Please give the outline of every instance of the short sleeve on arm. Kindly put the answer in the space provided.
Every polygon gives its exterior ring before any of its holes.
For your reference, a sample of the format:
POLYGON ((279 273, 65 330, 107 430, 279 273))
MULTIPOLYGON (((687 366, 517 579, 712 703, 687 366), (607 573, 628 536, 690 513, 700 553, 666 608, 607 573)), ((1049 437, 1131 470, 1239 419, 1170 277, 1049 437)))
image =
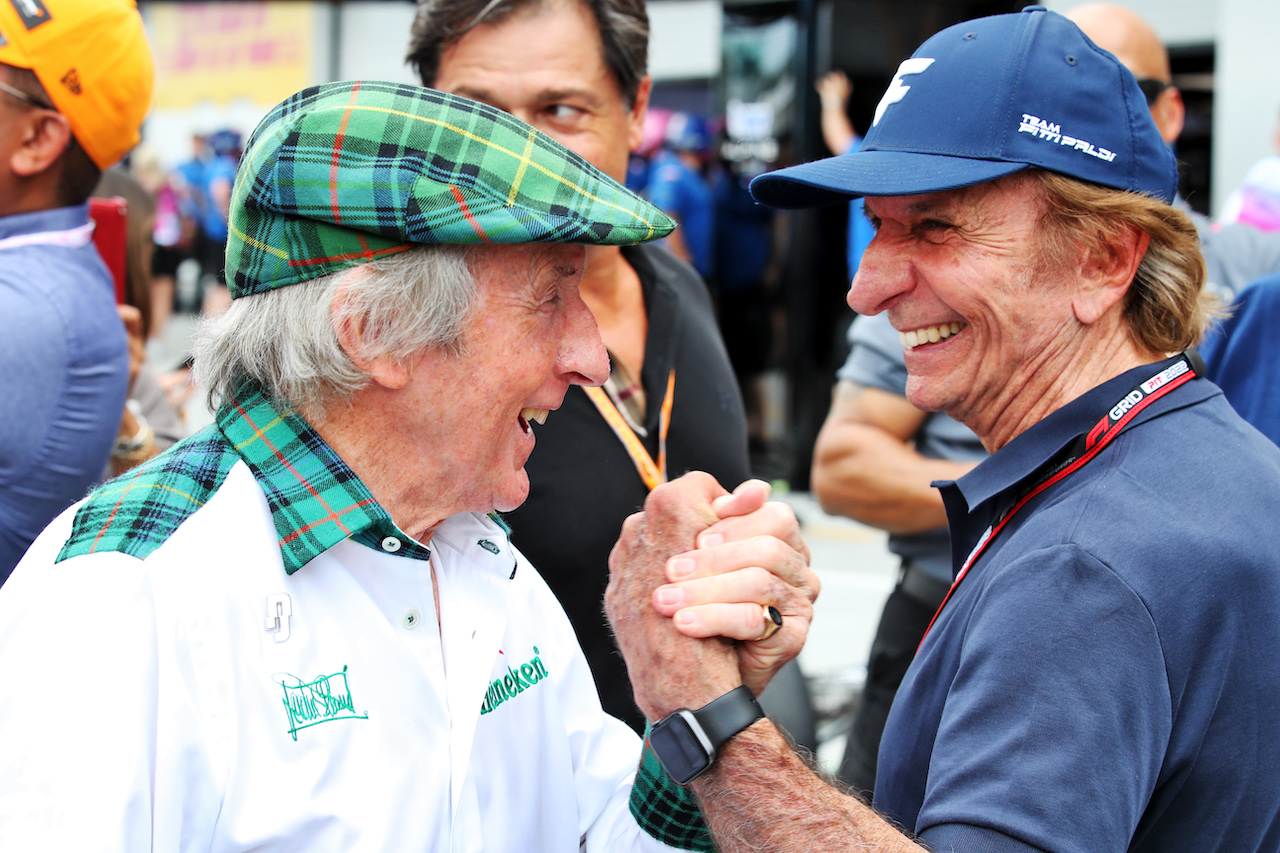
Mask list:
POLYGON ((952 623, 948 632, 961 633, 958 665, 942 711, 916 832, 934 850, 1049 851, 1056 853, 1094 853, 1127 849, 1155 786, 1171 729, 1171 703, 1165 664, 1155 626, 1144 603, 1113 570, 1072 544, 1033 550, 1000 569, 979 589, 969 590, 980 595, 962 627, 952 623))

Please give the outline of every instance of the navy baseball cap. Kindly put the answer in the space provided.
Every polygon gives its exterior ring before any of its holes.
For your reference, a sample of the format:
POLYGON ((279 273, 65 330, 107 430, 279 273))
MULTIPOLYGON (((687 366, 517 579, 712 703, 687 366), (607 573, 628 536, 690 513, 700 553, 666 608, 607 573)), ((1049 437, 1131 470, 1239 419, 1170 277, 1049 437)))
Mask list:
POLYGON ((813 207, 863 196, 898 196, 944 191, 987 182, 1029 168, 1039 168, 1103 186, 1146 194, 1170 202, 1174 197, 1178 177, 1175 157, 1159 134, 1135 77, 1111 54, 1095 46, 1073 22, 1040 6, 1029 6, 1021 12, 976 19, 947 28, 926 41, 902 64, 876 110, 872 127, 858 151, 767 173, 754 178, 749 189, 758 201, 779 208, 813 207))

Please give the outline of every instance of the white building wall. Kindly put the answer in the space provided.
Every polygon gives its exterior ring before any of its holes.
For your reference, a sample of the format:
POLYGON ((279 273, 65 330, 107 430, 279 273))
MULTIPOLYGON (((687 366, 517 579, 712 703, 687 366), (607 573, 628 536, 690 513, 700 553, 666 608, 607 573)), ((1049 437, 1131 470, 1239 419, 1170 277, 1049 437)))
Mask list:
POLYGON ((1280 66, 1277 62, 1276 45, 1280 38, 1280 3, 1275 0, 1219 0, 1216 63, 1216 85, 1213 136, 1213 178, 1212 211, 1220 211, 1227 195, 1239 185, 1247 169, 1262 157, 1278 153, 1275 148, 1275 135, 1280 123, 1280 66))
POLYGON ((357 3, 344 3, 333 8, 333 14, 338 15, 337 35, 340 54, 337 79, 376 79, 411 84, 419 83, 417 77, 404 60, 415 9, 413 4, 405 2, 361 2, 357 3))
POLYGON ((650 24, 649 71, 655 80, 693 79, 712 78, 719 74, 721 62, 722 5, 720 0, 650 0, 647 6, 650 24))

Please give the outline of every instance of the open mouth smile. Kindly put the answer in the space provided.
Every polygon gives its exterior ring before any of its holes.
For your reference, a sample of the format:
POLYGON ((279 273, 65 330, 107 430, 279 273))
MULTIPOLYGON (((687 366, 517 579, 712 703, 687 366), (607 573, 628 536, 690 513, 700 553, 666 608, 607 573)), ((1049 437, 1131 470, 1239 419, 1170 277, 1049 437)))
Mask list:
POLYGON ((527 434, 531 431, 531 422, 535 422, 540 425, 544 424, 549 414, 549 409, 532 408, 526 407, 521 410, 519 417, 520 426, 523 432, 527 434))
POLYGON ((909 350, 928 343, 936 343, 960 332, 967 324, 960 322, 951 322, 899 333, 899 337, 903 347, 909 350))

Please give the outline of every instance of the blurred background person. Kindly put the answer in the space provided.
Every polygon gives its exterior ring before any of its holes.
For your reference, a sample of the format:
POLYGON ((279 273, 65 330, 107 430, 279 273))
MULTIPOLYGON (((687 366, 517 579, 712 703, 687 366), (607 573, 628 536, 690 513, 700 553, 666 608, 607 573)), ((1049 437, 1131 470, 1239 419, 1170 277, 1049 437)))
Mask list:
POLYGON ((1246 174, 1240 187, 1233 191, 1226 201, 1219 222, 1224 224, 1235 223, 1250 225, 1263 231, 1274 232, 1280 231, 1280 123, 1273 134, 1273 146, 1276 153, 1263 158, 1253 165, 1246 174))
POLYGON ((5 400, 5 415, 0 420, 0 582, 4 581, 39 531, 101 476, 119 431, 129 377, 129 354, 111 276, 93 244, 88 199, 103 170, 118 162, 138 141, 153 87, 153 60, 141 20, 132 0, 46 0, 41 4, 0 4, 0 215, 0 399, 5 400))
POLYGON ((201 311, 207 316, 214 316, 222 312, 231 302, 225 274, 225 255, 228 236, 228 215, 232 188, 241 153, 241 135, 235 130, 223 129, 209 135, 206 140, 207 156, 201 176, 199 193, 203 200, 201 227, 204 237, 203 252, 201 257, 202 275, 202 291, 201 311))
MULTIPOLYGON (((849 101, 853 91, 852 84, 844 72, 837 69, 831 71, 819 78, 815 86, 820 98, 820 122, 824 142, 832 154, 838 155, 856 151, 863 138, 855 130, 849 115, 849 101)), ((855 275, 862 255, 874 235, 874 230, 866 217, 863 199, 859 198, 851 201, 848 207, 848 225, 846 239, 846 255, 849 280, 855 275)))
POLYGON ((775 232, 779 220, 772 209, 754 202, 747 186, 756 173, 749 163, 721 162, 712 177, 711 191, 715 207, 713 291, 721 332, 745 404, 752 469, 758 472, 768 464, 763 385, 764 372, 776 360, 773 318, 781 272, 775 232))
POLYGON ((705 173, 711 142, 705 118, 689 112, 675 112, 666 123, 663 143, 652 157, 645 193, 651 202, 678 222, 678 228, 664 240, 664 245, 672 254, 694 267, 706 282, 713 276, 714 257, 715 209, 712 193, 705 173))
POLYGON ((174 307, 178 266, 190 252, 192 232, 187 220, 182 215, 180 195, 172 174, 164 165, 155 149, 143 142, 130 156, 130 172, 155 205, 153 231, 151 236, 150 289, 150 314, 147 337, 149 341, 161 337, 174 307))
MULTIPOLYGON (((1112 53, 1137 78, 1154 120, 1166 144, 1174 147, 1183 130, 1186 112, 1181 93, 1173 83, 1167 50, 1150 24, 1133 10, 1111 3, 1089 3, 1071 9, 1064 13, 1098 46, 1112 53)), ((1271 234, 1238 224, 1215 224, 1206 216, 1192 210, 1186 200, 1178 195, 1174 204, 1188 214, 1196 225, 1208 271, 1206 287, 1228 301, 1257 278, 1280 270, 1280 234, 1271 234)))
POLYGON ((117 165, 104 172, 93 195, 97 197, 123 199, 127 206, 123 302, 116 307, 127 332, 130 358, 128 395, 116 439, 103 479, 120 475, 153 457, 182 439, 186 433, 180 415, 168 402, 156 376, 147 360, 147 341, 151 339, 154 316, 152 278, 151 274, 157 200, 131 172, 117 165))

